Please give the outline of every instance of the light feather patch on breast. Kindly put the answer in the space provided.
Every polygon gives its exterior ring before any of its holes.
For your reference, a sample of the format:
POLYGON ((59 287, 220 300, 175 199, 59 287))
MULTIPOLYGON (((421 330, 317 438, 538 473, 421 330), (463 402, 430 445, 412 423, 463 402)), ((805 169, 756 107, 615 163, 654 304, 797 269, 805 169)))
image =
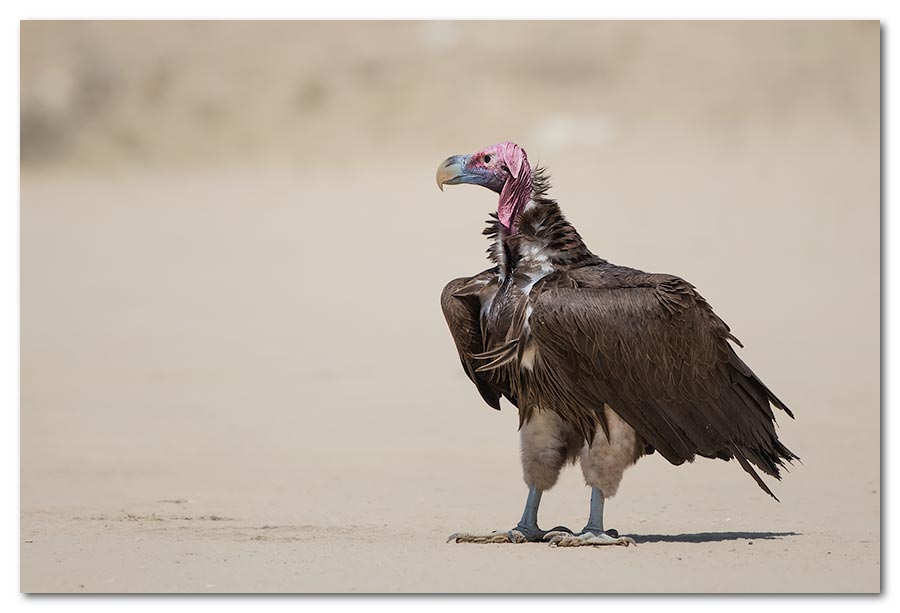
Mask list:
POLYGON ((517 265, 517 271, 523 274, 527 280, 521 288, 524 294, 528 294, 536 283, 556 270, 553 264, 553 254, 544 241, 538 240, 521 241, 518 247, 519 261, 517 265))

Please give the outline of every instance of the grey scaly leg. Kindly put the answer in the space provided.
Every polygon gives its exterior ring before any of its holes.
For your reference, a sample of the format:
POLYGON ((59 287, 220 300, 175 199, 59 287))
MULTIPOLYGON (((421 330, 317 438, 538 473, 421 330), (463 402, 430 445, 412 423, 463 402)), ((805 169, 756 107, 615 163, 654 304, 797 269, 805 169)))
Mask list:
POLYGON ((528 494, 522 517, 515 528, 506 532, 494 532, 484 535, 465 533, 455 533, 448 538, 448 542, 453 541, 459 543, 520 543, 541 541, 549 533, 573 535, 566 527, 557 527, 550 531, 544 531, 539 528, 537 521, 539 507, 542 495, 542 491, 531 485, 528 494))
MULTIPOLYGON (((540 531, 537 522, 538 511, 542 495, 542 491, 533 486, 530 486, 524 510, 521 518, 515 529, 527 537, 540 531)), ((539 536, 538 538, 532 540, 540 540, 539 536)))
POLYGON ((581 533, 577 535, 567 534, 563 532, 549 532, 544 536, 549 540, 551 547, 567 547, 603 545, 617 545, 628 546, 636 542, 629 537, 620 537, 616 529, 604 530, 603 525, 604 495, 600 488, 592 488, 589 519, 581 533))
POLYGON ((588 521, 582 532, 604 533, 603 522, 604 500, 603 491, 598 488, 592 488, 590 506, 590 512, 588 521))

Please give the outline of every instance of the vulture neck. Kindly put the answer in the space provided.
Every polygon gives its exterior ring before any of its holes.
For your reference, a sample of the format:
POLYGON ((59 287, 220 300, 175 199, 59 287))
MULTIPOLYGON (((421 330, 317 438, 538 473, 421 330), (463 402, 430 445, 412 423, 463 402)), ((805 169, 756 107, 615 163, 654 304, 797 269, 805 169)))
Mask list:
POLYGON ((529 289, 535 283, 548 274, 603 262, 589 250, 572 224, 567 221, 556 201, 548 197, 549 177, 543 169, 539 168, 532 173, 532 189, 522 194, 527 201, 515 225, 515 232, 510 234, 493 213, 484 232, 492 241, 492 245, 488 250, 489 259, 497 264, 501 280, 510 279, 529 289))

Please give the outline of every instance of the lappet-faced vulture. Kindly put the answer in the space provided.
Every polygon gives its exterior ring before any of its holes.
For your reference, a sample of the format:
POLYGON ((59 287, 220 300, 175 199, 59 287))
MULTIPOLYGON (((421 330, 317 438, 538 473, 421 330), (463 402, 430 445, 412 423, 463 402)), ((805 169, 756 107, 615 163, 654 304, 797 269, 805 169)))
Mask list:
POLYGON ((778 479, 783 465, 797 458, 776 435, 773 407, 793 416, 789 409, 738 356, 730 343, 741 344, 692 285, 678 277, 614 265, 594 255, 548 193, 549 179, 544 169, 532 169, 522 147, 507 141, 470 155, 454 155, 440 164, 437 173, 438 186, 467 183, 483 186, 499 194, 499 204, 484 233, 493 241, 487 253, 494 265, 481 273, 451 281, 444 289, 440 301, 464 370, 488 405, 499 410, 501 397, 518 407, 524 480, 530 489, 522 518, 513 530, 483 534, 456 533, 449 538, 458 542, 522 542, 546 540, 553 546, 629 544, 635 541, 603 526, 603 501, 616 493, 625 469, 647 453, 658 452, 674 466, 693 461, 696 456, 737 461, 766 493, 774 495, 753 467, 778 479), (542 531, 536 517, 542 493, 554 485, 565 462, 577 460, 592 491, 588 523, 578 534, 564 528, 542 531))

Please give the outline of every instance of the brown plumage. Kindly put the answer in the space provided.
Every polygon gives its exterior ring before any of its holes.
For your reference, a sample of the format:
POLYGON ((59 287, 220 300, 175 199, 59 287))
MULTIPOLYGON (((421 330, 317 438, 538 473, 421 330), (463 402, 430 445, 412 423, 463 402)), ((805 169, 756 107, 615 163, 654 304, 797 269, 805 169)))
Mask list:
MULTIPOLYGON (((487 253, 496 266, 474 276, 451 281, 442 293, 441 305, 465 371, 489 406, 499 410, 502 396, 518 407, 521 427, 528 424, 537 410, 556 413, 564 430, 576 433, 588 448, 598 435, 610 439, 609 410, 634 430, 636 457, 653 448, 675 466, 699 456, 727 460, 735 458, 765 492, 775 496, 753 468, 780 479, 780 468, 797 457, 778 440, 772 406, 794 416, 738 356, 730 343, 741 344, 691 284, 674 275, 649 273, 608 263, 591 252, 548 194, 547 173, 539 170, 527 173, 531 183, 527 202, 521 206, 508 227, 493 215, 484 233, 493 241, 487 253)), ((562 456, 572 456, 579 451, 570 444, 562 456)))

